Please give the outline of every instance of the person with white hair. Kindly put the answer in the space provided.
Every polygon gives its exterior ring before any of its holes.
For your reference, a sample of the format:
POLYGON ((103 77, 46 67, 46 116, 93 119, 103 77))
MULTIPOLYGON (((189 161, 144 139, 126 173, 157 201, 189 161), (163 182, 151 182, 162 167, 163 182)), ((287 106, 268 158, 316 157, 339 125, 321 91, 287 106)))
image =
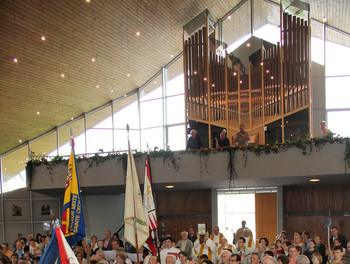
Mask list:
POLYGON ((187 143, 186 150, 190 150, 201 149, 203 146, 202 142, 200 138, 197 134, 197 131, 194 129, 193 128, 190 132, 190 136, 191 135, 188 139, 187 143))
POLYGON ((296 264, 310 264, 310 261, 308 257, 304 255, 298 255, 296 258, 296 264))
POLYGON ((232 254, 230 251, 226 250, 224 250, 221 255, 220 260, 221 258, 220 264, 229 264, 229 259, 232 254))
POLYGON ((181 235, 181 239, 177 242, 177 246, 180 247, 180 250, 186 253, 187 256, 191 256, 192 252, 193 245, 192 241, 187 238, 188 236, 188 232, 184 231, 183 231, 179 234, 181 235))
POLYGON ((271 256, 265 256, 262 261, 262 264, 276 264, 276 260, 271 256))
POLYGON ((215 137, 216 147, 217 148, 221 149, 222 148, 228 147, 230 146, 230 142, 226 135, 227 133, 226 129, 223 129, 220 134, 219 138, 215 137))
MULTIPOLYGON (((231 252, 234 248, 233 245, 229 244, 228 243, 228 242, 226 238, 222 238, 220 246, 218 247, 217 256, 218 254, 218 259, 221 259, 219 258, 221 258, 221 254, 226 250, 231 250, 231 252)), ((219 260, 218 260, 217 263, 219 263, 219 260)))
POLYGON ((217 225, 213 227, 213 232, 210 236, 210 239, 214 242, 217 247, 218 247, 220 243, 221 245, 221 241, 224 237, 224 235, 223 234, 219 232, 219 227, 217 225))
POLYGON ((333 135, 334 134, 330 130, 326 128, 327 122, 325 121, 321 121, 320 126, 319 132, 318 130, 316 133, 316 137, 321 138, 328 137, 332 137, 333 135))
POLYGON ((175 264, 176 260, 176 257, 174 255, 170 255, 170 254, 166 256, 166 264, 175 264))

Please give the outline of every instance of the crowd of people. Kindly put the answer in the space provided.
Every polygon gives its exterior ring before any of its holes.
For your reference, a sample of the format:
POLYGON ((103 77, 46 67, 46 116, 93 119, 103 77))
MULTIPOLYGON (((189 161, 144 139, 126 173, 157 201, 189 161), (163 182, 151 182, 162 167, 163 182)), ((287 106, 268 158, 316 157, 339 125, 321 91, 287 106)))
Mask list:
POLYGON ((211 235, 209 233, 194 235, 194 231, 191 227, 188 233, 184 231, 181 234, 181 238, 175 246, 171 237, 165 238, 162 247, 164 248, 160 254, 160 264, 339 264, 350 264, 350 243, 343 234, 340 234, 338 228, 334 226, 331 230, 332 235, 330 239, 323 244, 320 235, 315 235, 313 239, 308 231, 299 232, 297 231, 293 234, 291 239, 288 239, 286 232, 282 231, 271 244, 266 237, 261 237, 255 241, 251 230, 245 226, 245 221, 242 221, 242 226, 239 230, 238 228, 231 245, 221 232, 219 232, 219 227, 215 226, 211 235))
MULTIPOLYGON (((340 234, 337 227, 331 227, 331 239, 323 243, 320 235, 314 235, 313 239, 308 231, 296 232, 290 238, 283 230, 271 244, 265 236, 255 240, 251 231, 246 225, 245 221, 242 221, 242 227, 237 230, 231 244, 219 230, 219 226, 214 226, 212 235, 207 232, 196 234, 194 228, 190 227, 188 231, 182 231, 180 240, 176 242, 171 236, 165 236, 159 245, 158 254, 152 254, 146 244, 138 252, 141 263, 146 264, 339 264, 350 264, 350 244, 347 240, 345 235, 340 234)), ((76 247, 76 254, 79 264, 131 264, 136 263, 136 249, 128 243, 123 243, 117 233, 112 234, 107 229, 104 239, 98 240, 97 236, 93 235, 87 244, 84 238, 76 247)), ((25 238, 20 233, 13 245, 14 251, 10 250, 8 243, 3 243, 0 249, 0 264, 28 264, 39 263, 41 257, 50 242, 50 235, 37 234, 35 239, 31 233, 25 238)))

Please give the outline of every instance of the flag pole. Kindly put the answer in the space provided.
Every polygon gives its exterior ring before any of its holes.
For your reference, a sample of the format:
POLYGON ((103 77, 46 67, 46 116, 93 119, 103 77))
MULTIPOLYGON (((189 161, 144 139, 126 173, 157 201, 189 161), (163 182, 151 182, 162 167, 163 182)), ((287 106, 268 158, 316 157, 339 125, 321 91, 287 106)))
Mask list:
MULTIPOLYGON (((137 264, 140 264, 139 253, 138 239, 137 235, 136 218, 136 214, 135 203, 136 197, 134 197, 133 210, 134 208, 134 220, 133 218, 134 226, 135 238, 136 248, 137 260, 137 264)), ((127 124, 126 129, 127 129, 128 141, 128 148, 130 152, 128 156, 129 156, 129 161, 131 165, 131 159, 130 155, 132 155, 131 150, 129 138, 129 124, 127 124)), ((132 167, 131 168, 132 170, 132 167)))

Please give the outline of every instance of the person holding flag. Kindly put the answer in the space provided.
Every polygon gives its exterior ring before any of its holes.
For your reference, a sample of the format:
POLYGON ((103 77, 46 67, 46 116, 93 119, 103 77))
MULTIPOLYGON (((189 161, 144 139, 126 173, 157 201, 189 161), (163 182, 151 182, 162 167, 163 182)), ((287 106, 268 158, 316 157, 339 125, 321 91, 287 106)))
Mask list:
MULTIPOLYGON (((52 237, 43 255, 40 259, 39 264, 53 264, 57 263, 66 264, 79 264, 79 263, 72 249, 75 249, 77 243, 85 237, 85 225, 78 177, 74 148, 74 140, 71 138, 71 144, 72 148, 68 164, 68 168, 63 208, 62 226, 60 230, 59 220, 57 218, 53 223, 54 228, 52 232, 52 237)), ((72 130, 71 132, 71 136, 72 138, 72 130)))
MULTIPOLYGON (((75 139, 71 138, 71 143, 72 148, 68 164, 68 169, 66 183, 64 198, 63 208, 62 225, 61 229, 67 241, 74 251, 76 244, 86 236, 85 231, 85 226, 80 189, 77 170, 74 148, 74 140, 75 139)), ((72 138, 72 130, 71 132, 71 136, 72 138)))
MULTIPOLYGON (((143 245, 149 237, 149 229, 142 200, 135 162, 131 151, 129 137, 128 139, 128 150, 127 173, 126 179, 125 200, 124 223, 125 223, 124 230, 124 239, 134 246, 137 252, 143 245)), ((137 263, 139 263, 139 254, 137 254, 137 263)), ((127 130, 129 134, 129 127, 127 124, 127 130)))

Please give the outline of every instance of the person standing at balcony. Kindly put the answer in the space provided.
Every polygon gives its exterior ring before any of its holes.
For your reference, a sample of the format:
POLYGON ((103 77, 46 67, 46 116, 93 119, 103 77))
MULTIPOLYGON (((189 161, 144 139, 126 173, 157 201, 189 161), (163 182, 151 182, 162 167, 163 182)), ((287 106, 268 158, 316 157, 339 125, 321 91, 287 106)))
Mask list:
POLYGON ((203 146, 202 142, 200 138, 197 134, 197 131, 194 129, 193 128, 190 132, 190 135, 192 135, 188 138, 186 150, 190 150, 201 149, 203 146))
POLYGON ((226 137, 226 133, 227 133, 226 129, 223 129, 221 133, 220 134, 219 138, 215 137, 216 144, 216 148, 222 149, 223 148, 228 147, 230 146, 230 142, 228 138, 226 137))
POLYGON ((328 129, 326 127, 327 124, 326 121, 321 121, 320 126, 320 130, 316 132, 316 137, 320 138, 331 137, 333 136, 333 133, 328 129))
POLYGON ((238 147, 244 147, 248 146, 248 144, 250 139, 250 135, 245 131, 245 128, 243 124, 240 124, 239 126, 239 130, 240 130, 236 135, 233 142, 235 145, 235 142, 238 147))

